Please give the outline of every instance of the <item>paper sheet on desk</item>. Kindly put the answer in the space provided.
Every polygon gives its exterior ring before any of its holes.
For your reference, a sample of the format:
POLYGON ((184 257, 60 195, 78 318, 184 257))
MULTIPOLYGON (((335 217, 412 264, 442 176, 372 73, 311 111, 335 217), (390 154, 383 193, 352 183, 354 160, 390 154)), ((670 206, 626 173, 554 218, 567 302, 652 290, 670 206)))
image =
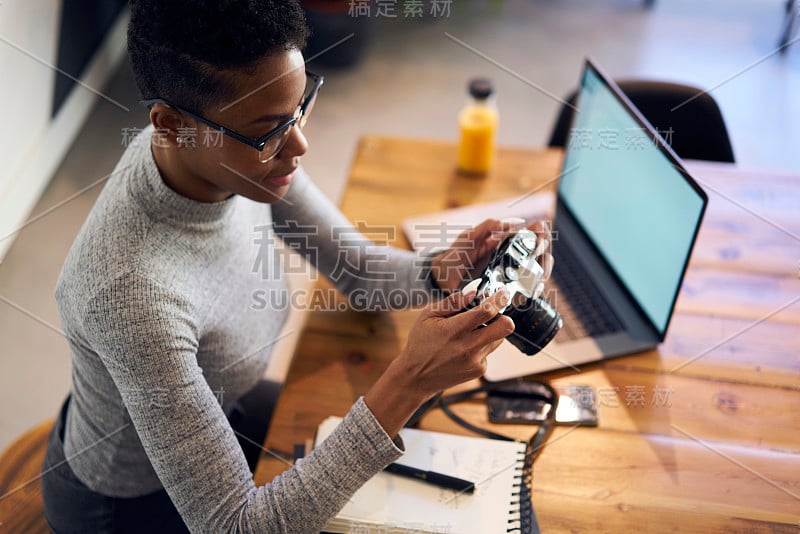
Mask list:
POLYGON ((554 212, 555 194, 551 192, 541 192, 497 201, 466 206, 438 212, 411 217, 402 221, 403 232, 414 250, 428 250, 432 248, 447 248, 463 230, 476 225, 488 218, 502 219, 512 217, 524 218, 529 223, 542 219, 551 220, 554 212))
MULTIPOLYGON (((393 530, 378 530, 378 526, 392 526, 403 532, 415 527, 421 532, 446 532, 450 534, 505 532, 513 507, 511 503, 516 489, 518 470, 526 446, 522 443, 497 441, 404 428, 401 432, 407 451, 398 463, 453 476, 476 482, 475 494, 460 494, 419 481, 381 472, 364 485, 349 501, 326 530, 348 533, 354 524, 374 526, 378 532, 392 532, 393 530)), ((325 420, 317 431, 318 444, 335 429, 342 419, 332 417, 325 420)))

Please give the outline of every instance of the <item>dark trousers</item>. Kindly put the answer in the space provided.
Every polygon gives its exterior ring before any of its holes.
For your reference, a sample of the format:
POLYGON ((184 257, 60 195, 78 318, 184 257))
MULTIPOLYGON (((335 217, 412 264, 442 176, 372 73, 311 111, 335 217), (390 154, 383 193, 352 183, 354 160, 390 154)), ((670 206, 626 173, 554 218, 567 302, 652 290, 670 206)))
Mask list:
MULTIPOLYGON (((49 529, 58 534, 91 532, 96 533, 160 533, 189 532, 165 490, 159 491, 139 497, 127 498, 111 497, 92 491, 75 476, 65 458, 63 447, 64 427, 71 397, 67 396, 51 431, 42 471, 41 483, 45 515, 49 529)), ((233 405, 228 414, 228 419, 237 436, 251 471, 254 472, 261 452, 260 444, 264 441, 281 385, 276 383, 263 380, 233 405)))

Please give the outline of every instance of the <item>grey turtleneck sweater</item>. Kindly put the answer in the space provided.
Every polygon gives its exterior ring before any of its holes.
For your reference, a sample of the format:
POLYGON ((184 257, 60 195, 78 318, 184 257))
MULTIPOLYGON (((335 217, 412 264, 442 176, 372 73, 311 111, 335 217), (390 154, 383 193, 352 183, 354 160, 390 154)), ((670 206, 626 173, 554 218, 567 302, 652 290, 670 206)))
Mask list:
POLYGON ((221 202, 201 203, 180 195, 164 184, 151 152, 152 126, 147 128, 128 147, 71 247, 56 288, 57 306, 72 354, 72 399, 65 427, 64 449, 71 469, 90 489, 109 496, 134 497, 165 488, 191 532, 317 532, 361 485, 402 453, 402 441, 389 439, 361 398, 355 403, 337 431, 314 452, 267 485, 257 488, 223 410, 257 382, 268 364, 272 345, 288 313, 274 296, 286 291, 272 242, 276 235, 307 257, 345 293, 406 290, 418 295, 429 291, 426 262, 411 252, 372 245, 359 235, 300 169, 284 200, 270 206, 235 195, 221 202))

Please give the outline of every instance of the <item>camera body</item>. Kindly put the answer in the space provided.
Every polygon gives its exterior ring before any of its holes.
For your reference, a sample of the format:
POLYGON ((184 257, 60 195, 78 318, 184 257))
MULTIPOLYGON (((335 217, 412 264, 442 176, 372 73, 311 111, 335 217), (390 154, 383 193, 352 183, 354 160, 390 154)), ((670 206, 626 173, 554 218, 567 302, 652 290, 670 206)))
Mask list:
POLYGON ((533 298, 536 288, 543 280, 544 273, 536 258, 537 235, 526 228, 508 236, 497 246, 481 276, 476 295, 467 307, 474 307, 503 287, 507 288, 510 294, 509 303, 499 312, 512 318, 515 324, 515 331, 506 338, 524 353, 528 355, 536 354, 555 337, 563 325, 563 320, 556 310, 542 297, 533 298))

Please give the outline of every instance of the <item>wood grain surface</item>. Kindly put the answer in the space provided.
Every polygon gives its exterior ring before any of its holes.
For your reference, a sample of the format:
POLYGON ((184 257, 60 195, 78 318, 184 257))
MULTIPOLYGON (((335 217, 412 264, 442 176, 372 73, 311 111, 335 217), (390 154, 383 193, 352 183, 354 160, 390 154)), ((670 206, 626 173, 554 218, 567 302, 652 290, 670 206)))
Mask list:
POLYGON ((15 440, 0 456, 0 533, 49 533, 44 516, 40 480, 48 439, 54 421, 50 420, 38 425, 15 440))
MULTIPOLYGON (((597 428, 557 428, 536 463, 533 500, 543 532, 800 532, 800 176, 739 169, 728 164, 693 163, 689 169, 710 197, 708 210, 667 337, 656 350, 581 367, 581 372, 557 371, 542 376, 552 382, 590 384, 598 389, 601 422, 597 428)), ((351 221, 369 226, 396 228, 381 241, 408 248, 399 226, 404 218, 470 204, 519 197, 556 188, 562 156, 560 150, 501 149, 494 172, 482 180, 458 175, 454 168, 455 146, 447 142, 367 136, 360 143, 341 208, 351 221)), ((402 346, 418 312, 358 313, 353 311, 311 310, 267 439, 266 448, 287 456, 293 445, 312 437, 318 424, 330 414, 343 416, 358 396, 363 395, 402 346)), ((468 421, 525 439, 534 430, 526 426, 489 424, 482 398, 455 407, 468 421)), ((266 455, 255 475, 258 483, 266 483, 286 468, 288 462, 266 455)), ((436 410, 422 419, 421 427, 456 433, 468 433, 436 410)), ((322 281, 319 291, 331 287, 322 281)))

